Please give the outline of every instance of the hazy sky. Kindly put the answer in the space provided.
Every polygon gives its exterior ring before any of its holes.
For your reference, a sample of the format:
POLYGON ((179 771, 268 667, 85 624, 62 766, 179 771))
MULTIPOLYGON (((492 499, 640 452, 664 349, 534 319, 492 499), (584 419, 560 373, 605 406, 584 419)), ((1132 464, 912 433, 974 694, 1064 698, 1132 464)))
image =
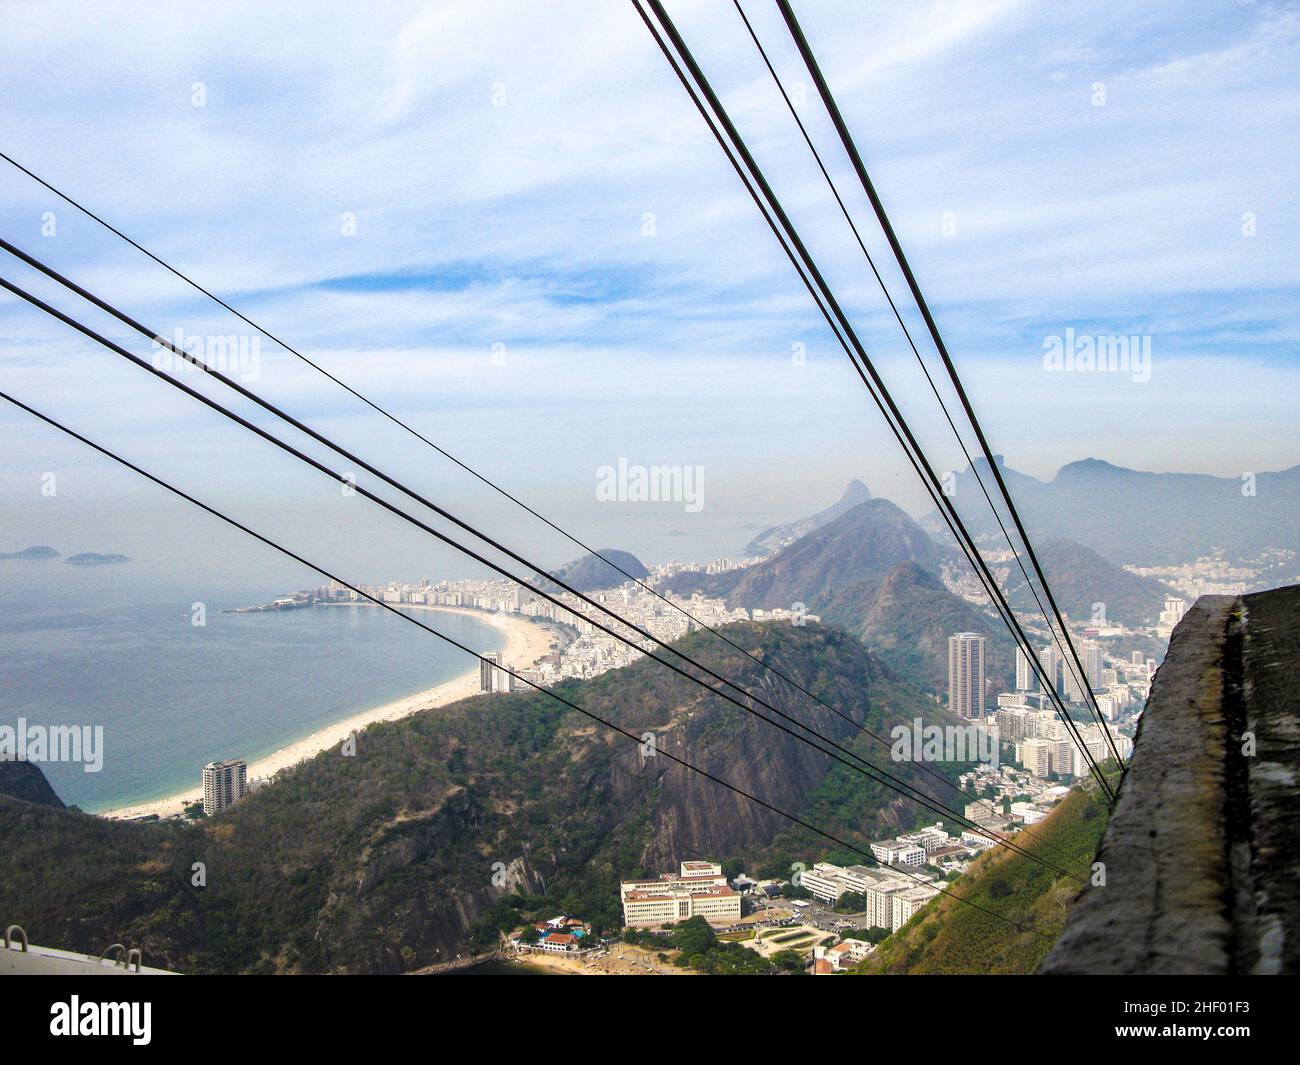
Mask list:
MULTIPOLYGON (((917 513, 928 507, 881 419, 627 0, 546 5, 474 2, 426 4, 0 4, 0 147, 342 377, 596 546, 628 547, 653 559, 735 552, 761 526, 827 506, 854 475, 917 513), (597 501, 597 468, 618 462, 704 467, 704 507, 597 501)), ((832 3, 803 0, 795 5, 869 165, 994 445, 1014 467, 1041 478, 1086 455, 1137 468, 1236 475, 1300 462, 1297 428, 1297 146, 1300 142, 1300 10, 1286 3, 832 3), (1149 337, 1150 375, 1045 371, 1044 341, 1066 335, 1149 337)), ((361 579, 453 573, 451 560, 364 503, 7 295, 0 302, 0 387, 361 579)), ((156 551, 178 573, 262 565, 267 555, 9 408, 0 409, 0 551, 45 541, 65 550, 156 551), (58 495, 41 495, 41 474, 54 472, 58 495)), ((792 212, 942 471, 960 458, 887 309, 730 2, 668 4, 792 212)), ((248 329, 0 161, 0 233, 167 335, 249 337, 248 329)), ((252 387, 552 564, 578 551, 514 517, 471 479, 264 340, 252 387)), ((745 3, 883 267, 888 256, 772 3, 745 3)), ((2 275, 123 339, 127 334, 4 255, 2 275)), ((898 300, 906 293, 895 270, 883 271, 898 300)))

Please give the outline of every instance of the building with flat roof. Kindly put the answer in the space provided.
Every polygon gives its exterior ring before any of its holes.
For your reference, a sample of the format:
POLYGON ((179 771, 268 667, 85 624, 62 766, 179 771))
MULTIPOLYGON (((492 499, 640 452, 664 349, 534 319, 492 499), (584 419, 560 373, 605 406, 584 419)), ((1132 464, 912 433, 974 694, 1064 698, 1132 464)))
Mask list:
POLYGON ((949 689, 948 708, 951 714, 963 719, 982 718, 985 693, 985 657, 986 639, 978 633, 962 632, 949 637, 949 689))
POLYGON ((681 863, 678 874, 666 874, 654 880, 633 880, 619 883, 625 925, 632 927, 650 927, 667 923, 675 923, 696 916, 704 917, 710 924, 726 925, 736 923, 741 918, 741 894, 729 887, 719 864, 705 861, 687 861, 681 863))
POLYGON ((881 863, 887 865, 901 865, 915 867, 923 866, 926 861, 926 849, 914 843, 899 839, 875 842, 870 845, 873 856, 881 863))
POLYGON ((202 772, 203 794, 203 807, 205 815, 210 816, 232 805, 247 793, 247 762, 242 759, 230 759, 219 762, 212 762, 204 766, 202 772))
POLYGON ((939 894, 936 888, 923 885, 915 885, 893 895, 891 899, 891 931, 896 932, 901 928, 920 910, 939 894))

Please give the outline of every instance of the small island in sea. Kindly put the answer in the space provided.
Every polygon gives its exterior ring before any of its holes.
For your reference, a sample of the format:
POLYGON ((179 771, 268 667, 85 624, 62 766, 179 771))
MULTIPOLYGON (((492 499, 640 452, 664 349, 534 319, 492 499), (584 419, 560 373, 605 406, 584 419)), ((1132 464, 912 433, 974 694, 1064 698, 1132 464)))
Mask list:
MULTIPOLYGON (((88 552, 84 552, 69 556, 63 560, 67 564, 86 566, 122 563, 132 561, 129 557, 124 555, 88 552)), ((17 560, 24 561, 56 559, 62 554, 51 546, 32 546, 16 552, 0 552, 0 560, 17 560)))
POLYGON ((32 546, 20 551, 14 552, 0 552, 0 560, 44 560, 59 557, 60 552, 49 546, 32 546))

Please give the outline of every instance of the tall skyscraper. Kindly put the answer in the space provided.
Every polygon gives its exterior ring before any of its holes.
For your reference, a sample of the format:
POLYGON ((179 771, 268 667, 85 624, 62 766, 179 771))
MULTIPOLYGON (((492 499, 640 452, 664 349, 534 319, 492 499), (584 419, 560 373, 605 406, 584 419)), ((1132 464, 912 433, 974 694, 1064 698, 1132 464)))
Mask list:
POLYGON ((949 638, 949 692, 948 707, 950 712, 962 718, 982 718, 984 714, 985 680, 985 637, 975 633, 958 633, 949 638))
POLYGON ((1083 655, 1084 669, 1087 682, 1094 690, 1103 686, 1104 656, 1102 646, 1095 641, 1088 640, 1084 642, 1083 655))
POLYGON ((1086 696, 1084 686, 1086 677, 1082 683, 1078 676, 1077 668, 1072 660, 1067 660, 1063 663, 1062 674, 1062 690, 1066 701, 1081 703, 1086 702, 1086 696))
POLYGON ((220 762, 215 762, 205 765, 202 772, 203 790, 203 807, 205 815, 212 815, 228 807, 247 793, 247 762, 241 759, 230 759, 220 762))
POLYGON ((1062 666, 1062 657, 1054 644, 1048 644, 1041 650, 1040 661, 1044 673, 1050 682, 1052 689, 1056 691, 1060 690, 1062 666))
POLYGON ((1015 652, 1016 668, 1016 690, 1021 691, 1033 691, 1037 686, 1036 675, 1028 657, 1021 648, 1017 647, 1015 652))
POLYGON ((480 664, 480 691, 485 692, 507 692, 511 690, 511 675, 500 667, 500 657, 498 653, 491 652, 483 654, 480 664))

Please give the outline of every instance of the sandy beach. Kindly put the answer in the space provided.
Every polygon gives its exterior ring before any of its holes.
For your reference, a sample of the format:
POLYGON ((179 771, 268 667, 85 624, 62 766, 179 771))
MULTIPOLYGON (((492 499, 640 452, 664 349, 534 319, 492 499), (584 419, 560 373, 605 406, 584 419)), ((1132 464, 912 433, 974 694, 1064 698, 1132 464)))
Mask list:
POLYGON ((586 958, 535 951, 529 952, 515 959, 517 963, 555 975, 580 975, 591 976, 614 975, 700 975, 693 971, 675 966, 669 962, 660 962, 656 953, 637 946, 619 943, 597 958, 586 958))
MULTIPOLYGON (((363 711, 318 731, 249 764, 248 781, 269 779, 280 770, 297 764, 339 743, 350 734, 377 722, 395 720, 423 710, 445 705, 479 693, 479 663, 475 658, 461 675, 434 687, 363 711)), ((503 664, 512 669, 530 668, 549 651, 551 635, 547 628, 517 615, 451 607, 429 607, 410 605, 406 609, 464 614, 496 627, 505 635, 505 644, 501 652, 503 664)), ((194 787, 159 799, 100 812, 99 816, 117 819, 154 815, 165 817, 181 813, 185 806, 202 799, 202 786, 197 780, 194 787)))

